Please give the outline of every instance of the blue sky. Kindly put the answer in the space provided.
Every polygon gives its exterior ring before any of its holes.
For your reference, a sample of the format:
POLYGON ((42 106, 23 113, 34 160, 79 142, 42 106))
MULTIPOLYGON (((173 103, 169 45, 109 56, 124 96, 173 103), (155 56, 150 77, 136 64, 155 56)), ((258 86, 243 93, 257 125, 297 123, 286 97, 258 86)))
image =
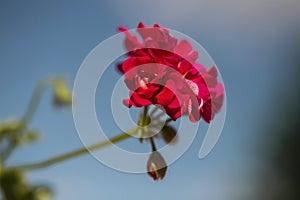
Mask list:
MULTIPOLYGON (((176 162, 170 167, 164 181, 153 182, 145 174, 135 175, 117 172, 102 165, 89 154, 44 170, 29 173, 28 178, 34 183, 45 182, 53 186, 55 193, 54 199, 130 199, 152 199, 156 198, 175 199, 242 199, 250 199, 257 182, 259 168, 263 168, 258 151, 272 135, 264 135, 262 131, 265 120, 277 113, 271 110, 272 100, 277 89, 283 87, 292 72, 289 60, 291 49, 296 48, 293 40, 299 33, 299 1, 291 0, 239 1, 235 0, 215 1, 200 1, 192 0, 178 1, 166 0, 140 1, 136 0, 122 1, 30 1, 0 1, 0 89, 1 93, 0 106, 0 119, 19 116, 24 112, 34 87, 41 78, 50 75, 64 75, 68 77, 71 86, 83 60, 97 44, 116 33, 116 27, 120 25, 134 28, 141 21, 148 25, 155 23, 184 33, 201 43, 214 60, 223 76, 227 94, 227 114, 226 123, 220 140, 210 155, 202 161, 197 156, 203 137, 200 132, 190 149, 176 162)), ((37 161, 82 146, 74 125, 71 112, 67 110, 59 110, 51 108, 51 91, 47 90, 32 125, 43 133, 42 141, 32 146, 22 148, 8 161, 13 164, 29 161, 37 161)), ((134 142, 129 141, 122 143, 133 145, 134 142)))

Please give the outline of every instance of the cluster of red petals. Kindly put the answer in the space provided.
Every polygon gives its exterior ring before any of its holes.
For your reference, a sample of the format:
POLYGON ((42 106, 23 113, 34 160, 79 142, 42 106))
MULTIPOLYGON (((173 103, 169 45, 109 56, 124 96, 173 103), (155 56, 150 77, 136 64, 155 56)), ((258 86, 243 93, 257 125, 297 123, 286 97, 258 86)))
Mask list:
POLYGON ((217 70, 214 66, 207 71, 202 64, 195 62, 198 58, 198 52, 194 50, 192 46, 188 41, 184 40, 179 41, 170 35, 168 30, 156 24, 152 27, 145 27, 141 22, 136 29, 143 41, 139 41, 138 37, 132 34, 125 27, 119 27, 118 30, 124 33, 126 37, 124 42, 126 50, 129 52, 125 61, 118 65, 118 69, 124 74, 126 84, 130 91, 130 98, 123 101, 129 107, 134 106, 138 107, 147 106, 152 104, 160 106, 174 121, 184 114, 188 114, 191 121, 195 122, 199 121, 201 117, 208 123, 213 119, 215 114, 221 109, 224 97, 224 89, 222 84, 217 80, 218 74, 217 70))

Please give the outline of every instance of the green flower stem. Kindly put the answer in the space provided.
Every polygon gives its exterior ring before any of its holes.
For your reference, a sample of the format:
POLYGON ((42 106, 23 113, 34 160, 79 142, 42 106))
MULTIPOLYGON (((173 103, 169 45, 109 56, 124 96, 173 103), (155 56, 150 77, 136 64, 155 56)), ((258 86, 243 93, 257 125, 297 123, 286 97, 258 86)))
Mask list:
POLYGON ((147 120, 148 106, 144 106, 143 115, 143 117, 142 122, 143 122, 142 126, 146 126, 147 124, 147 120))
MULTIPOLYGON (((156 152, 156 148, 153 137, 148 138, 150 139, 150 141, 153 153, 155 150, 156 152)), ((144 108, 144 119, 146 119, 148 110, 148 108, 146 105, 144 108)), ((157 111, 156 110, 157 107, 152 110, 152 114, 157 111)))
POLYGON ((156 145, 155 145, 153 137, 148 138, 150 139, 151 147, 153 152, 157 150, 156 147, 156 145))
POLYGON ((30 100, 30 102, 24 115, 22 118, 22 123, 25 125, 27 125, 32 119, 36 111, 40 101, 43 93, 47 87, 51 86, 54 84, 55 78, 45 78, 40 81, 34 90, 30 100))
POLYGON ((90 146, 86 148, 81 148, 65 154, 40 162, 32 164, 21 165, 19 166, 14 167, 10 167, 11 170, 22 170, 27 171, 40 169, 52 166, 53 165, 70 159, 87 153, 90 151, 92 151, 103 148, 114 143, 116 143, 124 140, 128 138, 129 138, 137 133, 138 128, 136 128, 124 133, 107 140, 90 146))
MULTIPOLYGON (((22 126, 23 127, 19 130, 18 134, 22 135, 33 118, 38 106, 43 93, 47 87, 51 86, 54 84, 55 78, 45 78, 40 81, 34 90, 33 94, 32 95, 28 106, 21 120, 22 126)), ((6 160, 9 157, 16 147, 15 141, 14 143, 11 138, 8 142, 7 148, 1 154, 1 158, 2 162, 6 160)))
MULTIPOLYGON (((131 130, 127 132, 111 138, 107 140, 90 146, 85 148, 81 148, 68 153, 51 158, 47 160, 36 163, 16 166, 11 167, 6 170, 21 170, 26 171, 42 169, 67 160, 74 158, 92 151, 100 149, 112 144, 122 141, 134 135, 138 134, 141 129, 146 125, 148 109, 148 106, 145 106, 141 121, 142 121, 142 127, 138 127, 131 130)), ((37 87, 32 96, 30 104, 24 116, 23 121, 27 123, 30 121, 34 114, 38 103, 43 92, 46 87, 52 84, 54 79, 47 79, 41 82, 37 87)), ((152 147, 154 144, 152 140, 152 147)), ((154 149, 156 149, 155 147, 154 145, 154 149)))

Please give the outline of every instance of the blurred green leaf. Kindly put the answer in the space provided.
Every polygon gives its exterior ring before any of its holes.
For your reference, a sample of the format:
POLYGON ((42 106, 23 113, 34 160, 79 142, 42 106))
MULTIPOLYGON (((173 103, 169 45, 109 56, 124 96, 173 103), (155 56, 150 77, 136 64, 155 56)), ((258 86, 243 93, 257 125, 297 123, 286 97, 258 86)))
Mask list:
POLYGON ((29 187, 24 177, 23 176, 22 172, 13 170, 9 170, 11 171, 6 171, 1 174, 0 179, 0 183, 3 194, 6 200, 25 200, 25 196, 27 195, 29 188, 29 187))

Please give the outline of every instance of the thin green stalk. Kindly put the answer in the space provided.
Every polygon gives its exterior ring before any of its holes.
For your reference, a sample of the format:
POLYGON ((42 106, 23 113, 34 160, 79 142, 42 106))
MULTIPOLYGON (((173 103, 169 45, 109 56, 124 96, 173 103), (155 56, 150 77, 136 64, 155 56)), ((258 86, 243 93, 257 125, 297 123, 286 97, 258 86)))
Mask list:
MULTIPOLYGON (((150 141, 153 153, 155 150, 156 152, 156 148, 153 137, 150 137, 150 141)), ((144 109, 144 117, 143 115, 144 119, 145 121, 147 117, 148 107, 149 106, 145 106, 144 109)))
POLYGON ((148 107, 149 106, 144 106, 143 117, 143 126, 148 125, 146 123, 147 119, 148 107))
MULTIPOLYGON (((22 135, 33 118, 34 115, 36 111, 42 96, 42 95, 46 88, 52 85, 54 81, 54 78, 45 78, 40 81, 34 90, 32 95, 28 106, 21 120, 22 126, 23 128, 19 130, 17 134, 22 135)), ((11 141, 14 139, 10 139, 8 142, 8 146, 1 154, 1 160, 4 161, 8 158, 15 149, 16 147, 16 145, 14 141, 11 141)))
POLYGON ((155 145, 153 137, 148 138, 150 139, 151 147, 153 152, 157 150, 156 147, 156 145, 155 145))
POLYGON ((34 90, 33 94, 32 95, 28 106, 23 117, 22 118, 22 123, 26 125, 28 125, 32 119, 36 111, 42 96, 42 95, 46 88, 52 85, 54 81, 54 78, 45 78, 40 81, 34 90))
MULTIPOLYGON (((29 104, 21 120, 22 126, 22 127, 16 134, 22 135, 26 129, 28 125, 32 119, 36 111, 42 95, 46 88, 52 84, 53 84, 53 78, 45 78, 47 79, 42 79, 35 88, 30 100, 29 104)), ((3 163, 11 154, 15 149, 16 147, 15 141, 14 143, 13 139, 15 138, 11 137, 9 137, 7 143, 8 143, 7 148, 3 149, 1 153, 1 159, 3 163)))
POLYGON ((137 129, 133 129, 127 133, 123 133, 108 140, 95 144, 85 148, 81 148, 65 154, 58 156, 52 158, 47 160, 32 164, 28 164, 12 167, 10 167, 10 169, 17 170, 23 170, 27 171, 40 169, 52 166, 53 165, 70 159, 87 153, 91 151, 103 148, 113 143, 116 143, 124 140, 136 134, 137 133, 137 129))

